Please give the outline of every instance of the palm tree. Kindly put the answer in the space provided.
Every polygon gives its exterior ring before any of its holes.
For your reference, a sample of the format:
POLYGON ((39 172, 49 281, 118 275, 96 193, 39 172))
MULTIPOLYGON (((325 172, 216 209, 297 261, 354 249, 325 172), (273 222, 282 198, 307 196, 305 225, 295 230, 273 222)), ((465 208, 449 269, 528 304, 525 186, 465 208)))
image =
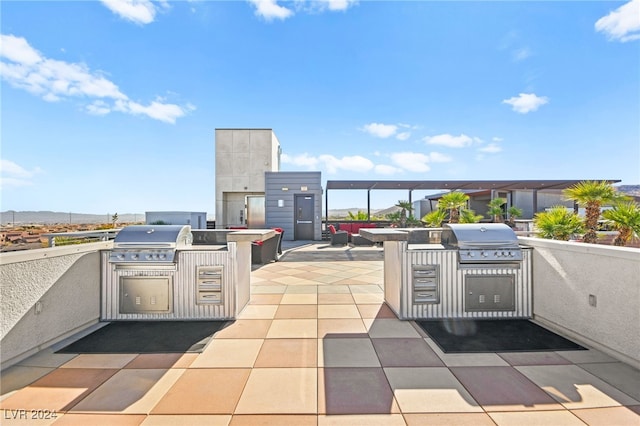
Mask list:
POLYGON ((568 241, 573 234, 581 233, 584 229, 582 221, 575 213, 571 212, 564 206, 553 206, 547 211, 537 213, 534 218, 534 224, 539 233, 542 238, 568 241))
POLYGON ((493 222, 500 223, 504 223, 504 211, 502 206, 508 201, 504 198, 493 198, 488 204, 489 209, 488 209, 487 213, 492 216, 493 222))
POLYGON ((564 190, 563 194, 568 200, 572 200, 585 207, 585 224, 586 232, 582 240, 587 243, 597 243, 597 236, 598 222, 601 212, 601 206, 612 202, 622 198, 611 184, 605 181, 582 181, 571 187, 564 190))
POLYGON ((426 223, 428 227, 438 228, 442 226, 442 224, 446 219, 448 213, 444 210, 440 209, 436 209, 423 216, 421 220, 426 223))
POLYGON ((483 215, 476 215, 474 210, 470 209, 462 208, 460 211, 460 223, 478 223, 483 217, 483 215))
POLYGON ((399 200, 397 204, 395 204, 395 207, 399 207, 401 209, 400 214, 400 226, 402 227, 406 226, 407 214, 408 211, 410 216, 413 209, 413 208, 412 204, 408 201, 404 200, 399 200))
POLYGON ((449 223, 459 223, 460 209, 466 205, 469 199, 468 195, 462 192, 458 191, 452 191, 442 196, 438 202, 438 208, 444 209, 449 211, 449 223))
POLYGON ((604 218, 612 223, 613 228, 619 231, 613 243, 616 246, 625 246, 631 239, 640 237, 640 205, 633 201, 627 201, 625 202, 620 202, 615 204, 611 210, 605 210, 602 214, 604 218))
POLYGON ((509 226, 514 227, 515 227, 515 221, 517 218, 522 216, 523 212, 523 210, 515 206, 511 206, 508 210, 509 220, 508 219, 509 226))

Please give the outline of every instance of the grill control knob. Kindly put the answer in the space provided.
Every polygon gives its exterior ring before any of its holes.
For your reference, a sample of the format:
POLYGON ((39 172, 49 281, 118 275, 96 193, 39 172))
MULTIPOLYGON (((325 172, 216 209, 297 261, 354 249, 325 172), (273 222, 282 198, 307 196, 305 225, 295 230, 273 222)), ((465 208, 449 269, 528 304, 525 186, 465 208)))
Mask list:
POLYGON ((138 254, 132 254, 132 256, 131 256, 133 260, 137 260, 139 258, 138 254))
POLYGON ((166 255, 164 254, 160 254, 159 257, 161 259, 165 259, 166 257, 166 255))
POLYGON ((145 257, 147 260, 151 260, 152 259, 152 255, 150 254, 146 254, 145 257))
POLYGON ((120 260, 124 260, 125 259, 125 255, 121 253, 122 254, 118 254, 116 257, 120 260))
POLYGON ((482 257, 488 257, 488 254, 486 252, 482 251, 481 254, 482 257))
POLYGON ((471 251, 468 251, 467 254, 467 256, 472 257, 474 257, 475 254, 471 251))

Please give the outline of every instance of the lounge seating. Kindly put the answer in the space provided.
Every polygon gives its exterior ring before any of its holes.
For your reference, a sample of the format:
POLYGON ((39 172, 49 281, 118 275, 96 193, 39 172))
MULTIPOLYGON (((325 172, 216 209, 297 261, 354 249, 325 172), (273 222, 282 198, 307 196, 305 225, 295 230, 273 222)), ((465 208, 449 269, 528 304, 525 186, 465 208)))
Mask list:
POLYGON ((280 236, 278 244, 277 252, 280 256, 282 253, 282 242, 284 235, 284 230, 281 228, 273 228, 274 230, 275 231, 280 234, 280 236))
POLYGON ((252 264, 263 264, 278 260, 278 248, 280 244, 282 233, 276 232, 276 235, 263 241, 255 241, 251 243, 252 259, 252 264))
POLYGON ((359 234, 352 234, 351 237, 351 243, 355 246, 372 246, 376 244, 372 241, 364 237, 359 234))
POLYGON ((329 225, 328 227, 329 229, 331 241, 331 245, 347 245, 349 241, 349 236, 348 232, 344 231, 337 231, 333 225, 329 225))
POLYGON ((339 223, 338 226, 339 231, 346 231, 348 234, 348 241, 355 245, 374 245, 373 242, 359 235, 359 230, 365 228, 377 228, 376 224, 372 223, 339 223))

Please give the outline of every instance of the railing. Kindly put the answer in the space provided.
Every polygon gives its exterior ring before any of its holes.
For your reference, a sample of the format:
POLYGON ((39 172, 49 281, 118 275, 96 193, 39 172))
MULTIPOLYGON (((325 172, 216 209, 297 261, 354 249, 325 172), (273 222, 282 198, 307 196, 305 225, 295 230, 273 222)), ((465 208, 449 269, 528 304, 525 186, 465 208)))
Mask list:
POLYGON ((65 232, 44 234, 42 235, 48 239, 48 247, 56 247, 56 238, 64 238, 66 240, 64 245, 71 244, 75 244, 100 241, 108 241, 114 239, 117 234, 122 228, 110 229, 86 231, 65 232))

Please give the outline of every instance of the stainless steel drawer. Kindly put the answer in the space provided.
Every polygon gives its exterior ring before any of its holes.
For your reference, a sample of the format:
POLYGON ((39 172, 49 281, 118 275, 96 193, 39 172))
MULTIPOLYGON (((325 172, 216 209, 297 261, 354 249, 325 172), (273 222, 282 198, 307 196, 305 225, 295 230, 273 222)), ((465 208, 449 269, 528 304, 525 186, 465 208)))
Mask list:
POLYGON ((439 265, 412 265, 411 278, 412 279, 411 283, 413 295, 413 303, 418 304, 435 304, 439 303, 439 265))
POLYGON ((413 284, 414 288, 425 288, 423 287, 435 288, 437 285, 437 278, 433 277, 435 278, 417 278, 413 280, 413 284))
POLYGON ((438 300, 438 296, 436 291, 429 291, 427 292, 414 292, 414 302, 418 303, 425 302, 437 302, 438 300))
POLYGON ((197 303, 200 304, 218 304, 222 302, 221 292, 216 292, 200 291, 198 292, 197 303))
POLYGON ((435 268, 423 269, 414 269, 413 274, 414 278, 431 277, 436 277, 436 268, 434 267, 435 268))

